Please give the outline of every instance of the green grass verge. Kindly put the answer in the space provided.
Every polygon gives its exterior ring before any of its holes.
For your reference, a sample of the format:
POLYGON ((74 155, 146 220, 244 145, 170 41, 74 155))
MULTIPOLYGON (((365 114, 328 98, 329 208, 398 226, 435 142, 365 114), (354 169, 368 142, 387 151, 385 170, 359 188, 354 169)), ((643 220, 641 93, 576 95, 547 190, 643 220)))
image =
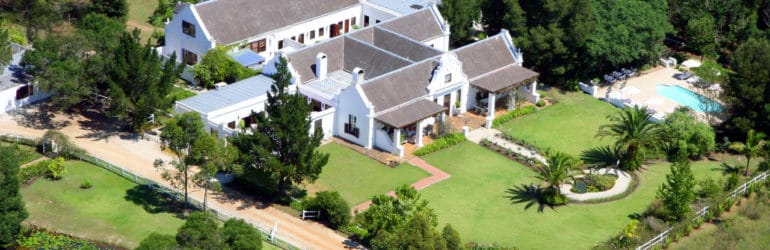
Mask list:
POLYGON ((313 191, 331 190, 338 191, 352 207, 372 198, 372 196, 386 193, 393 190, 400 185, 413 183, 430 175, 428 173, 414 166, 403 164, 392 168, 336 143, 330 143, 318 148, 321 152, 330 154, 329 161, 315 184, 311 184, 308 190, 313 191))
MULTIPOLYGON (((142 42, 149 38, 155 28, 148 22, 149 18, 158 6, 158 0, 127 0, 129 10, 127 17, 127 29, 130 31, 136 28, 140 28, 141 32, 141 36, 142 42)), ((162 28, 157 28, 162 31, 162 28)))
POLYGON ((38 153, 34 147, 19 144, 15 144, 4 142, 0 142, 0 146, 7 146, 14 147, 16 152, 16 154, 19 158, 19 163, 22 164, 28 163, 41 157, 43 157, 42 154, 38 153))
POLYGON ((555 99, 558 103, 539 111, 502 124, 496 128, 507 134, 534 144, 543 149, 550 148, 568 153, 577 156, 583 151, 597 146, 610 144, 610 139, 600 140, 594 137, 600 126, 607 123, 607 116, 620 110, 610 104, 579 92, 572 92, 564 94, 554 91, 549 91, 548 96, 555 99))
MULTIPOLYGON (((441 225, 451 223, 460 233, 464 241, 469 242, 498 243, 523 249, 586 249, 592 247, 595 243, 607 240, 621 230, 629 220, 629 215, 642 212, 654 198, 658 187, 662 184, 669 169, 669 163, 655 164, 639 175, 640 184, 636 191, 622 199, 600 204, 572 204, 552 209, 546 207, 541 213, 536 205, 526 209, 526 203, 516 203, 510 198, 512 194, 505 191, 516 186, 539 182, 534 178, 535 173, 528 168, 473 143, 466 142, 456 146, 427 155, 424 159, 433 165, 449 173, 452 177, 429 187, 421 191, 424 198, 430 201, 430 206, 436 210, 441 225)), ((708 176, 721 176, 721 172, 704 166, 693 170, 697 178, 708 176)))
POLYGON ((196 93, 184 88, 176 86, 174 86, 171 91, 168 95, 169 98, 173 98, 178 101, 181 100, 191 97, 196 95, 196 93))
POLYGON ((148 235, 154 232, 174 235, 183 222, 176 214, 165 211, 164 204, 157 204, 152 194, 145 189, 121 177, 101 168, 84 162, 72 161, 66 163, 67 169, 63 179, 56 181, 41 178, 31 185, 21 190, 30 216, 25 222, 59 232, 70 234, 74 236, 105 242, 133 249, 148 235), (88 179, 94 186, 90 189, 81 189, 79 184, 88 179))

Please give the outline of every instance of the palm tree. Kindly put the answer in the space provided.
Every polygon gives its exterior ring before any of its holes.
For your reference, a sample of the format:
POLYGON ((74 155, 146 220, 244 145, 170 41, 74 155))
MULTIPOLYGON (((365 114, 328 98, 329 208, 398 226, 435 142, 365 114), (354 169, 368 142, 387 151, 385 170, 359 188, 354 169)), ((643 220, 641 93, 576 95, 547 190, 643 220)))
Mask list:
POLYGON ((742 154, 747 158, 747 162, 744 175, 747 176, 749 175, 750 160, 754 157, 758 157, 763 153, 765 141, 763 139, 765 138, 765 134, 761 132, 757 132, 752 129, 747 132, 746 142, 735 142, 730 145, 729 148, 738 152, 738 153, 742 154))
POLYGON ((640 154, 646 149, 653 149, 657 147, 661 133, 660 127, 656 124, 650 121, 651 114, 646 107, 635 106, 632 108, 626 108, 617 114, 608 116, 610 124, 602 125, 595 136, 600 138, 609 137, 617 138, 615 144, 621 159, 620 164, 621 168, 633 171, 640 167, 642 160, 640 154))
POLYGON ((573 177, 572 171, 580 166, 580 161, 565 153, 556 151, 547 153, 547 165, 536 167, 538 174, 537 178, 545 182, 548 188, 554 189, 558 191, 561 184, 566 180, 573 177))

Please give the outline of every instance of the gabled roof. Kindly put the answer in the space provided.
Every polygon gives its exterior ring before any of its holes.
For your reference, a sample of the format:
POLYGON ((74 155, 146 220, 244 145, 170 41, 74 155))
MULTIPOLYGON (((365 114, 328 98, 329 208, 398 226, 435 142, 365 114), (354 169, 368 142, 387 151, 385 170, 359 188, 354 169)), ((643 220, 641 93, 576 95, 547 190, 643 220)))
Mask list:
POLYGON ((266 33, 270 31, 302 22, 359 4, 359 0, 325 0, 321 1, 315 0, 283 0, 279 1, 269 0, 213 0, 195 5, 195 8, 208 31, 219 44, 229 44, 249 37, 266 33))
POLYGON ((471 84, 491 92, 499 92, 507 88, 520 86, 524 84, 530 83, 536 79, 539 75, 538 73, 517 65, 509 65, 477 77, 471 80, 471 84))
POLYGON ((182 100, 177 102, 202 114, 206 114, 218 110, 246 101, 262 96, 269 92, 274 80, 267 76, 263 75, 259 75, 236 82, 230 85, 182 100))
POLYGON ((416 40, 422 42, 445 34, 441 26, 438 17, 433 12, 431 8, 423 8, 423 9, 414 13, 382 23, 379 26, 383 28, 416 40))
POLYGON ((375 107, 375 112, 379 112, 408 102, 421 97, 425 96, 428 92, 427 88, 430 83, 434 69, 439 65, 433 60, 427 60, 422 62, 409 66, 374 79, 362 85, 362 88, 367 97, 375 107))
POLYGON ((421 99, 414 102, 408 103, 393 110, 382 114, 375 117, 377 120, 396 128, 402 128, 428 117, 444 111, 444 107, 428 100, 424 99, 421 99))
POLYGON ((462 63, 464 72, 470 81, 471 84, 491 92, 498 92, 532 82, 540 75, 538 73, 520 66, 513 57, 512 45, 507 42, 505 38, 505 32, 500 34, 455 50, 454 51, 458 58, 462 63))

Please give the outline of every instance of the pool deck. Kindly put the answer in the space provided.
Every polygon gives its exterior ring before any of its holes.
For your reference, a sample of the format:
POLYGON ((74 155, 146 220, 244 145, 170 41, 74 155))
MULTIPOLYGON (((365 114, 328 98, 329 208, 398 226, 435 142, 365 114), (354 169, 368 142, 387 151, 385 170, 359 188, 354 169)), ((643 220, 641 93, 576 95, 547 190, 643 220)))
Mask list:
MULTIPOLYGON (((659 66, 643 72, 640 75, 626 80, 625 86, 625 90, 621 89, 624 81, 619 81, 613 85, 600 87, 596 96, 606 98, 613 96, 619 97, 622 99, 630 99, 632 104, 636 104, 646 106, 650 109, 654 110, 660 115, 672 113, 680 104, 664 96, 657 94, 656 85, 662 84, 680 86, 696 93, 702 92, 702 90, 685 81, 674 78, 674 74, 682 73, 674 68, 667 68, 659 66)), ((698 112, 700 117, 702 113, 698 112)))

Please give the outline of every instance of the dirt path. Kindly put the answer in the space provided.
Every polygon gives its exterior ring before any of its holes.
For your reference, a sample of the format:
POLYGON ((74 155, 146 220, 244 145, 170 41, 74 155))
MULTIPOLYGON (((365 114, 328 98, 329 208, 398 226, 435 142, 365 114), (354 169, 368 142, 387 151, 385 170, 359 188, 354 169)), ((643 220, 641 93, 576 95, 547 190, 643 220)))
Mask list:
MULTIPOLYGON (((431 176, 419 180, 411 185, 414 189, 420 190, 451 177, 449 174, 429 164, 417 156, 406 161, 410 164, 418 167, 431 174, 431 176)), ((354 214, 358 212, 361 212, 367 209, 371 206, 372 202, 371 199, 367 201, 355 206, 351 209, 351 213, 354 214)), ((386 194, 392 197, 396 197, 395 191, 391 191, 386 194)))
MULTIPOLYGON (((168 183, 162 180, 161 175, 153 166, 153 161, 158 158, 168 162, 173 156, 161 151, 158 143, 139 139, 133 136, 117 132, 108 125, 100 123, 79 115, 41 115, 32 110, 28 110, 26 114, 17 114, 13 116, 0 113, 0 133, 13 134, 28 136, 41 137, 47 129, 53 128, 65 133, 78 145, 94 155, 131 170, 144 177, 168 185, 168 183)), ((210 206, 234 216, 255 222, 263 229, 272 228, 274 224, 278 224, 278 237, 304 249, 342 249, 349 248, 351 241, 318 223, 310 221, 304 221, 294 216, 280 211, 273 207, 257 207, 254 201, 238 199, 221 196, 215 196, 209 199, 210 206)), ((194 190, 189 195, 202 200, 204 193, 200 190, 194 190)))
POLYGON ((20 168, 24 168, 32 165, 36 163, 47 159, 46 157, 42 156, 34 160, 24 164, 20 166, 20 168))

